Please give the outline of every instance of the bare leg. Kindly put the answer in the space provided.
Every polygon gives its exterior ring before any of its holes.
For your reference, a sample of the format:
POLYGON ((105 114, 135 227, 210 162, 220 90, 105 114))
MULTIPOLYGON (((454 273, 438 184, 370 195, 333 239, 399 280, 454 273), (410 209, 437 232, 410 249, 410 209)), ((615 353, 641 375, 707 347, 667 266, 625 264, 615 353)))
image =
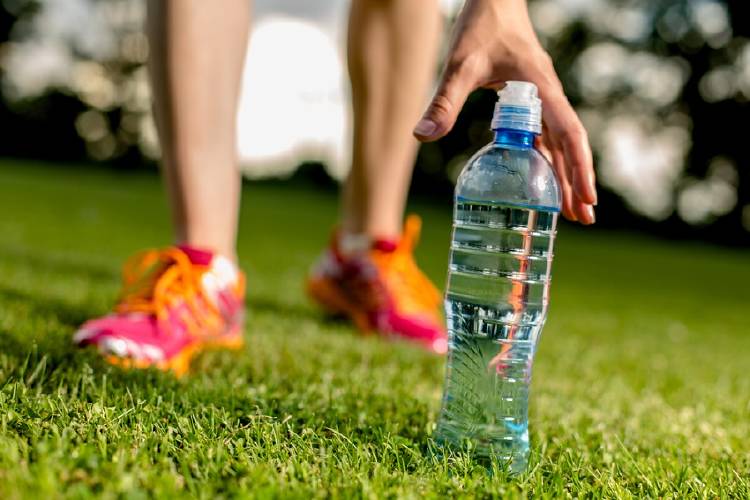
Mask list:
POLYGON ((354 113, 354 137, 352 169, 344 186, 342 226, 347 233, 361 233, 379 237, 397 237, 401 231, 401 223, 417 145, 412 135, 413 123, 418 120, 428 93, 430 83, 436 72, 436 62, 441 24, 438 0, 354 0, 350 12, 348 57, 354 113))
POLYGON ((169 194, 177 242, 214 250, 231 258, 235 256, 240 181, 236 163, 236 110, 250 21, 250 0, 149 0, 147 29, 151 48, 150 69, 154 99, 154 112, 162 146, 164 176, 169 194))

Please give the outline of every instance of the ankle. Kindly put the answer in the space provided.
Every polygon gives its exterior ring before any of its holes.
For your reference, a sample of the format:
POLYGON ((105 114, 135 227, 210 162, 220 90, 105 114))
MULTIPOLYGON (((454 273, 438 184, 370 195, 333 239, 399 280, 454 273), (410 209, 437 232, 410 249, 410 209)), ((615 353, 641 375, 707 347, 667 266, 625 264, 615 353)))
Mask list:
POLYGON ((230 247, 226 247, 226 248, 184 241, 180 241, 174 245, 179 248, 189 255, 193 261, 193 256, 195 256, 200 260, 205 260, 205 255, 209 256, 208 259, 210 262, 210 256, 221 257, 228 260, 230 262, 236 267, 238 267, 238 260, 236 250, 230 247))
POLYGON ((400 241, 402 234, 402 228, 398 226, 367 224, 361 225, 349 224, 342 222, 338 241, 344 248, 361 251, 370 249, 376 242, 383 241, 396 242, 400 241))
POLYGON ((373 238, 366 234, 362 233, 355 233, 343 230, 338 233, 337 237, 336 246, 341 254, 348 257, 366 254, 373 247, 373 238))

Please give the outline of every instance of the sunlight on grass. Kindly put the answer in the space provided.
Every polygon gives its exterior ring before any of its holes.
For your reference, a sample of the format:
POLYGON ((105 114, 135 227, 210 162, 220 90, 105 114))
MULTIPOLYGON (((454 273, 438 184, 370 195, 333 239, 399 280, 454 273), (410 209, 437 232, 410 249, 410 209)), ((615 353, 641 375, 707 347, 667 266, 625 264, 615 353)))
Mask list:
MULTIPOLYGON (((562 226, 559 233, 550 314, 536 361, 531 406, 532 455, 529 472, 512 481, 502 474, 491 475, 464 456, 436 458, 430 444, 441 392, 444 361, 408 347, 357 336, 347 325, 325 320, 304 298, 300 280, 328 238, 337 205, 334 192, 267 182, 246 186, 240 240, 241 262, 248 272, 249 298, 248 345, 242 353, 209 353, 198 360, 194 376, 179 381, 158 372, 122 372, 101 363, 93 352, 73 350, 69 339, 76 326, 89 316, 106 312, 117 292, 120 263, 132 251, 169 242, 168 216, 156 175, 5 162, 0 165, 0 496, 6 498, 63 494, 74 496, 150 493, 165 498, 181 493, 208 498, 251 492, 258 495, 417 496, 498 496, 748 497, 750 470, 747 358, 750 342, 746 311, 750 262, 745 253, 689 243, 671 244, 642 237, 562 226)), ((449 199, 441 206, 414 204, 426 222, 418 257, 430 276, 443 284, 450 224, 449 199)))

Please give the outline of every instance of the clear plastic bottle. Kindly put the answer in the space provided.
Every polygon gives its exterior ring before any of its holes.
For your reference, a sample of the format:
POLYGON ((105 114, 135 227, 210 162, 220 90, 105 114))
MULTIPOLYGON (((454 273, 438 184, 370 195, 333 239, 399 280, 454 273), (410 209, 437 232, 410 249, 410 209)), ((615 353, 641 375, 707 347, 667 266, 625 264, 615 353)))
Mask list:
POLYGON ((528 424, 528 397, 533 357, 547 313, 553 245, 561 202, 560 189, 551 165, 534 147, 534 139, 541 131, 541 105, 536 86, 530 83, 510 81, 499 93, 492 124, 495 140, 475 154, 464 167, 456 185, 453 233, 445 307, 449 334, 448 362, 442 408, 436 432, 437 443, 469 450, 478 459, 508 464, 512 473, 525 470, 529 451, 528 424))

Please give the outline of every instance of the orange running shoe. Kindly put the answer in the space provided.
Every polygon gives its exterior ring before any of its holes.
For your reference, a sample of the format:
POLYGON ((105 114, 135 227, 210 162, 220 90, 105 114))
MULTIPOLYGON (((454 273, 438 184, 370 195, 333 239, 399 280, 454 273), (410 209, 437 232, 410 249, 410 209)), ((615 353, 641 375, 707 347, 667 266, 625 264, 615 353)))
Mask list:
POLYGON ((208 252, 184 246, 141 252, 126 262, 123 272, 124 283, 120 301, 112 314, 86 322, 74 335, 74 341, 78 346, 95 345, 108 361, 119 366, 140 368, 153 367, 172 371, 179 376, 188 371, 192 358, 204 349, 212 347, 239 348, 243 345, 244 295, 244 277, 232 262, 225 258, 208 252))
POLYGON ((377 331, 386 336, 416 342, 434 353, 443 354, 447 351, 447 338, 439 310, 441 296, 436 288, 417 266, 413 254, 421 228, 421 220, 417 215, 412 215, 407 218, 401 241, 374 240, 367 251, 351 256, 344 256, 339 248, 338 236, 334 235, 331 245, 324 253, 314 267, 307 281, 307 293, 329 313, 345 315, 363 332, 377 331))

